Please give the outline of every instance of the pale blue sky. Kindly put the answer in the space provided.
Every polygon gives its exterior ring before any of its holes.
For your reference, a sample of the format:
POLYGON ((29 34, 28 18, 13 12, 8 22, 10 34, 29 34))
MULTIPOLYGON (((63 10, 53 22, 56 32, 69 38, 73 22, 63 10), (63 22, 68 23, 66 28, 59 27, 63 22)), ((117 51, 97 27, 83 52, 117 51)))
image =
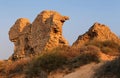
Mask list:
POLYGON ((71 44, 76 40, 79 35, 84 33, 85 32, 89 29, 89 27, 93 25, 93 23, 97 22, 108 25, 112 31, 116 33, 119 37, 120 33, 120 30, 119 32, 120 26, 120 0, 0 0, 0 59, 7 59, 13 52, 13 43, 10 42, 8 36, 8 32, 10 28, 18 18, 23 17, 27 18, 32 22, 41 11, 46 10, 53 10, 57 11, 63 15, 69 16, 70 18, 70 20, 65 22, 64 26, 63 27, 63 34, 64 36, 69 42, 71 44))

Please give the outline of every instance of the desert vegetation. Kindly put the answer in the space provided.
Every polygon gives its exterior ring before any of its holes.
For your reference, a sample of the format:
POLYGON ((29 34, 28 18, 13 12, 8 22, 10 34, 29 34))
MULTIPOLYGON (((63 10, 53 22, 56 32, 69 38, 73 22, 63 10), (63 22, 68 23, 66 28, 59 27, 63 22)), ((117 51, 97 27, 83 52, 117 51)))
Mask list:
MULTIPOLYGON (((51 72, 58 70, 58 69, 63 70, 68 70, 65 72, 72 72, 74 69, 84 65, 92 63, 92 62, 97 63, 101 62, 100 57, 100 52, 105 53, 105 54, 115 56, 117 54, 119 54, 119 44, 115 43, 111 41, 106 41, 102 42, 98 41, 92 41, 87 43, 81 47, 74 48, 69 46, 58 47, 53 49, 54 50, 49 51, 45 51, 38 55, 33 58, 19 59, 21 60, 13 61, 8 61, 0 62, 0 74, 2 78, 12 77, 19 73, 20 73, 25 76, 23 77, 32 78, 39 77, 43 78, 47 78, 47 77, 50 73, 51 72), (104 49, 104 48, 108 48, 108 49, 104 49), (108 50, 109 48, 111 50, 108 50)), ((106 63, 98 69, 96 74, 97 78, 101 78, 101 77, 105 76, 109 78, 110 78, 111 75, 117 77, 115 78, 119 78, 119 62, 120 58, 117 59, 106 63)))
MULTIPOLYGON (((40 72, 41 74, 42 72, 42 76, 49 75, 49 73, 58 69, 65 70, 66 68, 69 72, 73 70, 78 67, 82 66, 86 64, 92 63, 93 62, 98 63, 102 60, 100 60, 100 54, 98 53, 102 52, 109 55, 115 55, 114 52, 115 50, 118 55, 119 53, 119 44, 115 43, 111 41, 110 43, 110 41, 98 42, 95 41, 93 42, 94 41, 90 42, 79 48, 75 48, 69 47, 67 46, 54 48, 54 49, 48 52, 45 52, 38 56, 31 62, 27 68, 26 74, 28 75, 26 76, 32 77, 41 75, 40 72), (104 52, 103 48, 105 47, 112 48, 112 50, 111 51, 107 50, 106 51, 106 52, 104 52), (106 53, 108 51, 110 53, 106 53)), ((102 66, 105 67, 107 66, 102 66)))
POLYGON ((98 41, 95 40, 91 41, 85 44, 88 45, 93 45, 99 48, 101 51, 102 52, 109 55, 114 55, 112 56, 116 55, 119 55, 120 51, 120 47, 119 43, 117 43, 113 41, 108 40, 104 41, 98 41))
MULTIPOLYGON (((14 76, 15 73, 21 73, 25 75, 25 76, 29 78, 40 77, 42 76, 44 78, 46 77, 47 78, 47 74, 48 76, 50 72, 60 69, 62 70, 66 70, 70 72, 71 71, 78 67, 82 66, 86 64, 92 63, 93 62, 98 63, 102 60, 100 60, 100 54, 98 53, 102 52, 109 55, 115 55, 117 53, 118 55, 119 51, 119 44, 113 42, 108 41, 100 42, 96 41, 92 41, 85 44, 85 45, 79 48, 75 48, 68 46, 59 47, 52 49, 54 50, 49 51, 45 51, 39 55, 38 55, 33 58, 20 59, 20 60, 14 62, 12 61, 0 62, 0 75, 11 77, 14 76), (111 50, 104 50, 104 48, 107 48, 111 50), (114 53, 115 51, 115 54, 114 53)), ((100 69, 102 69, 103 70, 99 70, 96 74, 97 77, 100 78, 105 75, 106 76, 113 75, 118 77, 116 78, 119 78, 119 62, 120 58, 119 58, 115 60, 110 62, 105 63, 100 69)))
POLYGON ((120 69, 119 71, 120 67, 120 57, 118 58, 115 59, 115 60, 107 62, 101 66, 101 67, 97 69, 95 74, 95 78, 120 78, 120 69))
POLYGON ((10 77, 14 76, 15 73, 22 73, 27 74, 25 75, 29 78, 32 78, 41 76, 44 77, 48 75, 49 73, 58 69, 69 69, 67 70, 72 71, 73 69, 83 65, 88 64, 92 62, 94 62, 98 63, 99 61, 99 54, 98 56, 99 49, 97 47, 93 46, 85 46, 81 48, 77 49, 78 48, 74 49, 76 48, 67 47, 63 46, 65 47, 58 47, 49 52, 45 52, 37 56, 33 59, 34 58, 28 59, 23 59, 13 62, 12 61, 8 62, 3 62, 4 66, 1 66, 0 69, 0 74, 2 75, 6 75, 10 77))
POLYGON ((31 59, 21 59, 17 61, 6 61, 2 62, 1 66, 0 67, 0 78, 12 78, 14 76, 18 73, 21 74, 19 73, 24 73, 24 71, 27 65, 29 64, 30 60, 31 59))

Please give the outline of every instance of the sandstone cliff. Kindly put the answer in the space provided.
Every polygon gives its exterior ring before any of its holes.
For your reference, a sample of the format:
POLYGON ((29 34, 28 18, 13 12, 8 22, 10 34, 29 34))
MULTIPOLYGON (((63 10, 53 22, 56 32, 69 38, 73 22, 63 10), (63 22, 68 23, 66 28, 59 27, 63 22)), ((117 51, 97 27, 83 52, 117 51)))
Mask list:
POLYGON ((109 28, 109 27, 103 24, 97 23, 96 23, 84 34, 79 36, 77 40, 74 42, 72 46, 75 47, 80 47, 86 43, 92 40, 102 41, 109 40, 113 41, 117 43, 120 42, 120 40, 109 28))
POLYGON ((32 24, 30 23, 28 19, 24 18, 21 18, 16 21, 14 25, 10 28, 9 34, 9 38, 13 43, 14 41, 14 52, 12 56, 11 55, 10 59, 15 59, 24 58, 24 57, 33 55, 41 53, 44 50, 49 50, 58 46, 67 45, 68 45, 68 43, 64 38, 62 35, 62 26, 65 21, 69 19, 67 16, 63 16, 57 12, 53 11, 44 11, 40 13, 33 22, 32 24))

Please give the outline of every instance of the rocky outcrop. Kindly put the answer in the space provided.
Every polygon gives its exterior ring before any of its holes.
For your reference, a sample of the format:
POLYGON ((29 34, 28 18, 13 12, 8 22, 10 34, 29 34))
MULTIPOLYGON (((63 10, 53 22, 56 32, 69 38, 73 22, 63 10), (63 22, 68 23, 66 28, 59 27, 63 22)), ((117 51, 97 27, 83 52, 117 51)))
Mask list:
POLYGON ((38 52, 44 50, 42 49, 46 50, 51 49, 60 45, 68 45, 68 43, 64 38, 62 35, 62 26, 65 21, 69 19, 67 16, 63 16, 58 13, 54 11, 44 11, 40 14, 39 14, 32 24, 31 31, 31 37, 32 35, 31 40, 31 45, 33 49, 34 47, 34 51, 38 53, 38 52))
POLYGON ((30 27, 31 25, 28 19, 24 18, 19 18, 21 19, 18 19, 15 23, 10 29, 9 33, 9 37, 10 41, 12 41, 14 44, 14 52, 12 56, 11 55, 10 59, 22 58, 25 57, 25 56, 27 52, 25 52, 29 50, 27 48, 29 45, 28 40, 30 36, 30 27))
POLYGON ((104 25, 105 24, 96 23, 84 34, 79 36, 77 40, 74 42, 72 46, 75 47, 80 47, 86 43, 92 40, 103 41, 109 40, 113 41, 117 43, 120 42, 120 39, 112 32, 111 31, 108 26, 104 25))
POLYGON ((32 55, 41 53, 44 50, 50 50, 56 47, 64 45, 68 45, 68 43, 64 38, 62 35, 62 26, 65 21, 69 19, 67 16, 63 16, 60 14, 54 11, 44 11, 40 13, 33 22, 32 24, 30 23, 28 19, 24 18, 21 18, 16 21, 14 25, 10 28, 9 34, 9 38, 13 43, 14 41, 14 52, 12 56, 11 55, 10 59, 16 59, 23 58, 27 56, 31 56, 32 55))

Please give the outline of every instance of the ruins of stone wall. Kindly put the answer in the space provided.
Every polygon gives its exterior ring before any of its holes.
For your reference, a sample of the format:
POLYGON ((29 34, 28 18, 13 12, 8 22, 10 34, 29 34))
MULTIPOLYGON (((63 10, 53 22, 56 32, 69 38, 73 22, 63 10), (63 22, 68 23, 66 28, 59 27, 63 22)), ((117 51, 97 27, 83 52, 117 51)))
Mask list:
POLYGON ((68 43, 64 38, 62 34, 62 27, 65 21, 69 19, 67 16, 63 16, 57 12, 55 11, 42 11, 36 18, 31 25, 31 23, 30 23, 28 19, 24 18, 22 18, 18 19, 15 23, 10 29, 9 33, 9 37, 10 41, 12 41, 14 44, 14 52, 12 56, 11 55, 10 59, 18 59, 23 58, 28 56, 32 56, 40 53, 45 50, 50 50, 54 48, 59 46, 68 45, 68 43))

